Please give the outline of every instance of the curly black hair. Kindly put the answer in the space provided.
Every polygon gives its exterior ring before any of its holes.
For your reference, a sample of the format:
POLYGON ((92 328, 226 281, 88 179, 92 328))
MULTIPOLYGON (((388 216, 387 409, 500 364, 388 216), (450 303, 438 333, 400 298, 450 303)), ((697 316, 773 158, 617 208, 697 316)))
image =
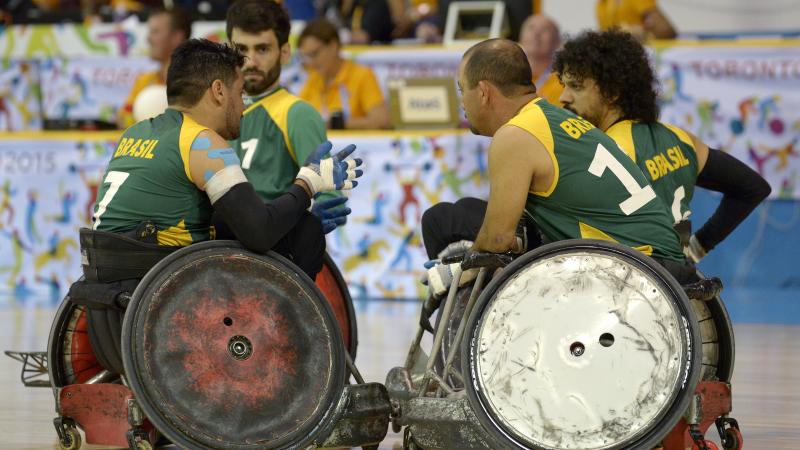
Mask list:
POLYGON ((660 111, 657 102, 657 82, 647 54, 643 46, 629 33, 613 29, 605 32, 588 31, 565 43, 563 49, 556 53, 552 70, 561 75, 566 73, 580 81, 591 77, 596 83, 602 96, 621 110, 623 115, 622 119, 649 122, 656 122, 660 111))

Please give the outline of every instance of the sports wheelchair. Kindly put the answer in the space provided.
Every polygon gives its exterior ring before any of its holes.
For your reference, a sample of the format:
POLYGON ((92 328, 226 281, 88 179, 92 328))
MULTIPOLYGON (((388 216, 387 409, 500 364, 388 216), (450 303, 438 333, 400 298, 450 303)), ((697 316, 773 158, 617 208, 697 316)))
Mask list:
POLYGON ((103 260, 105 273, 98 273, 92 261, 84 261, 84 278, 72 288, 58 310, 51 329, 47 353, 6 352, 24 363, 22 377, 27 386, 52 386, 58 415, 54 421, 61 449, 72 450, 82 447, 81 428, 87 443, 120 446, 140 450, 150 450, 160 438, 184 448, 240 450, 265 449, 364 447, 373 450, 387 433, 390 408, 388 395, 382 383, 365 383, 353 362, 357 347, 357 331, 352 299, 334 262, 327 256, 315 283, 283 257, 273 253, 253 254, 231 240, 197 243, 176 251, 157 251, 136 240, 91 230, 81 230, 82 255, 87 259, 103 260), (115 252, 93 251, 97 240, 115 241, 115 252), (118 282, 115 270, 130 275, 135 268, 143 277, 118 282), (127 255, 146 255, 133 262, 118 259, 127 255), (46 369, 50 381, 41 379, 46 369))
POLYGON ((730 380, 734 362, 733 331, 724 305, 719 297, 722 286, 718 279, 705 280, 683 287, 656 261, 624 246, 603 241, 571 240, 544 245, 512 261, 508 255, 477 254, 462 263, 463 270, 480 269, 474 284, 459 288, 459 279, 455 279, 440 310, 429 355, 421 347, 424 330, 420 325, 404 365, 390 370, 385 383, 392 400, 392 425, 395 433, 404 429, 403 449, 594 449, 717 449, 703 434, 715 423, 726 450, 742 449, 742 440, 737 421, 727 416, 731 410, 730 380))

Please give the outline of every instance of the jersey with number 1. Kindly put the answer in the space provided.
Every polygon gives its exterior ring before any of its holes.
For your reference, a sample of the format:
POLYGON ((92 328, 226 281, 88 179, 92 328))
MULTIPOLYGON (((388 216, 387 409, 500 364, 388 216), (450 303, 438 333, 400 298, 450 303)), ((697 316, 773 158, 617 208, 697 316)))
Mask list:
POLYGON ((185 246, 189 244, 214 238, 214 231, 210 224, 213 209, 207 194, 198 188, 193 181, 189 169, 189 153, 192 143, 199 133, 206 129, 188 116, 174 109, 167 109, 164 113, 154 118, 139 122, 125 131, 110 161, 98 192, 93 219, 96 230, 120 233, 134 230, 143 220, 152 220, 157 228, 158 244, 168 246, 185 246))
POLYGON ((672 227, 672 220, 664 203, 658 198, 642 172, 631 159, 624 154, 612 139, 585 120, 570 112, 552 105, 542 98, 537 98, 525 106, 507 123, 526 130, 542 143, 550 155, 554 168, 553 183, 544 192, 529 192, 525 210, 534 219, 543 235, 550 241, 579 238, 608 240, 631 247, 651 256, 678 261, 684 261, 677 234, 672 227))
POLYGON ((674 126, 657 122, 653 123, 643 123, 627 120, 616 123, 605 132, 617 142, 620 147, 641 169, 648 178, 657 195, 669 205, 675 223, 688 218, 691 213, 690 205, 699 170, 697 157, 691 137, 683 130, 674 126))

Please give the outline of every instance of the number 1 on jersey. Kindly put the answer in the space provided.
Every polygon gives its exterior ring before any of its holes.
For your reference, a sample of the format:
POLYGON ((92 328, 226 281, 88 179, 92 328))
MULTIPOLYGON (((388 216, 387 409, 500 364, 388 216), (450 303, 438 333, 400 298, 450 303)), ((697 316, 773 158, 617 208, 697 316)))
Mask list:
POLYGON ((632 196, 618 205, 626 216, 631 214, 652 200, 656 198, 656 194, 651 186, 647 185, 643 187, 639 186, 635 179, 625 168, 602 144, 598 144, 596 152, 588 170, 592 174, 600 178, 607 168, 615 175, 632 196))
POLYGON ((244 148, 245 154, 242 160, 241 165, 243 169, 249 169, 256 150, 258 145, 258 141, 257 137, 252 139, 248 140, 241 143, 242 148, 244 148))
POLYGON ((94 215, 94 220, 93 229, 97 230, 101 220, 100 219, 102 215, 106 210, 108 205, 117 193, 120 187, 125 181, 129 177, 129 173, 117 171, 109 171, 104 181, 104 184, 111 184, 99 204, 97 210, 94 215))

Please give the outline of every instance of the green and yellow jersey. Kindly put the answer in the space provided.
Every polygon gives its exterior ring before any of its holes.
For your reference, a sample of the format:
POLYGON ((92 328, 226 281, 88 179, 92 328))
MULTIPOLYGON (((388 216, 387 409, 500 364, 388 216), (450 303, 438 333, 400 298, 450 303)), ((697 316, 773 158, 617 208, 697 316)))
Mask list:
MULTIPOLYGON (((282 86, 250 100, 251 104, 244 112, 241 122, 239 138, 230 142, 240 159, 243 171, 259 195, 266 201, 271 200, 283 194, 293 183, 300 168, 308 157, 319 145, 327 140, 325 124, 317 111, 306 102, 288 92, 282 86)), ((339 194, 322 194, 326 197, 339 194)))
POLYGON ((647 177, 659 197, 669 206, 675 223, 688 218, 690 214, 690 204, 699 171, 699 166, 694 144, 688 133, 678 127, 657 122, 653 123, 643 123, 627 120, 616 123, 606 132, 641 169, 647 177))
POLYGON ((613 140, 588 122, 570 112, 552 105, 542 98, 537 98, 525 106, 508 123, 529 132, 545 146, 553 162, 554 176, 551 186, 544 192, 529 192, 525 210, 534 219, 543 235, 550 241, 579 238, 609 240, 637 249, 648 255, 678 261, 684 261, 677 234, 672 227, 672 220, 663 202, 659 200, 644 175, 634 162, 624 154, 613 140))
POLYGON ((190 174, 189 165, 189 154, 192 143, 199 133, 206 129, 184 114, 173 109, 167 109, 164 113, 154 118, 137 123, 125 131, 110 161, 97 195, 98 200, 93 217, 93 228, 102 231, 120 233, 133 230, 144 220, 152 220, 158 229, 157 238, 160 245, 180 247, 214 238, 214 231, 210 224, 213 209, 207 194, 196 186, 190 174))

